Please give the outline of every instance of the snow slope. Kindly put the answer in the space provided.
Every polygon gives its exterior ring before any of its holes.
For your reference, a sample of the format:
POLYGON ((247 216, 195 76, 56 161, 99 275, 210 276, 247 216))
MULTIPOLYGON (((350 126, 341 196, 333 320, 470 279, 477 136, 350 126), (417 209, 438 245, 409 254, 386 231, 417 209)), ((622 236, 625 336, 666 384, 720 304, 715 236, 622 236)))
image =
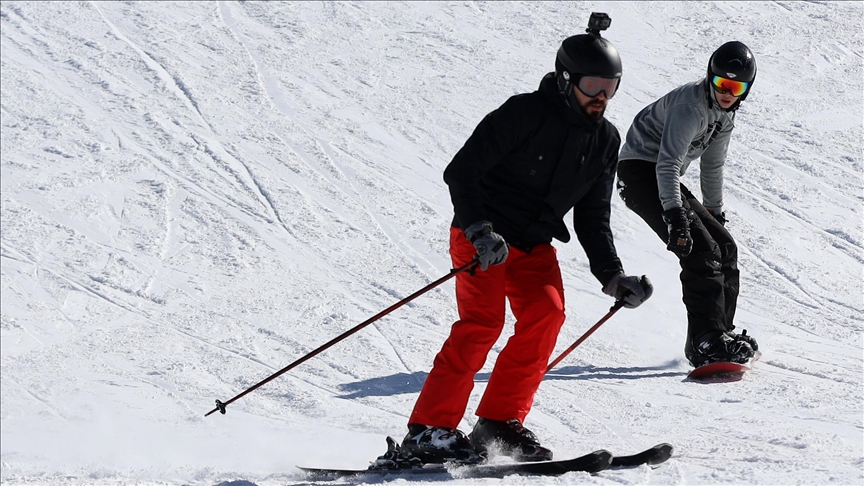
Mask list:
MULTIPOLYGON (((363 467, 384 450, 384 435, 401 437, 415 398, 455 316, 452 280, 230 406, 226 415, 203 416, 210 409, 449 271, 446 236, 453 211, 440 173, 482 117, 513 94, 535 90, 563 38, 581 32, 591 11, 608 12, 613 20, 607 35, 623 55, 624 81, 606 114, 623 134, 640 108, 680 84, 701 78, 712 49, 733 38, 747 43, 756 53, 760 75, 738 116, 726 173, 729 227, 740 243, 742 287, 737 324, 758 339, 765 356, 742 382, 706 386, 682 381, 689 368, 682 355, 685 321, 675 258, 638 218, 615 199, 612 226, 626 271, 651 277, 657 292, 642 308, 619 312, 545 379, 526 424, 562 458, 601 448, 628 454, 662 441, 676 445, 675 457, 665 466, 543 478, 548 484, 861 484, 864 480, 864 338, 864 256, 862 152, 864 100, 862 2, 560 2, 498 3, 8 2, 0 4, 2 175, 0 476, 5 484, 305 484, 307 480, 293 465, 363 467)), ((569 313, 556 353, 566 348, 608 310, 612 302, 599 291, 580 246, 558 243, 569 313)), ((475 406, 511 327, 506 329, 480 374, 462 426, 470 430, 475 406)), ((454 484, 537 484, 538 478, 512 476, 499 480, 452 480, 454 484)), ((698 167, 685 180, 698 191, 698 167)))

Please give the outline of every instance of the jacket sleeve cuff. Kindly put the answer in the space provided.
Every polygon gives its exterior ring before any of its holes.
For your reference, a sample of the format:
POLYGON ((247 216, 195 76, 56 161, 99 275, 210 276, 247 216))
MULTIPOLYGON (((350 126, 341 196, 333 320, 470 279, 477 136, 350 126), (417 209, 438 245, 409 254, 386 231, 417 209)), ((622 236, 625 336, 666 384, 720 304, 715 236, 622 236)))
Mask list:
POLYGON ((601 284, 603 289, 605 289, 609 282, 616 276, 620 274, 624 274, 622 267, 614 267, 616 268, 611 268, 600 270, 595 273, 595 276, 601 284))

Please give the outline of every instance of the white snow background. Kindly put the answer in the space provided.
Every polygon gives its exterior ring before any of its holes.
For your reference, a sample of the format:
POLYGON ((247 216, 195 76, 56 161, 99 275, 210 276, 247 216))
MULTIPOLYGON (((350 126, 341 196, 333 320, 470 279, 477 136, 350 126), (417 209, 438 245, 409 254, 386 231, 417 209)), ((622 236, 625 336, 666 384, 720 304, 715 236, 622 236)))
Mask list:
MULTIPOLYGON (((363 468, 385 449, 385 435, 401 438, 419 389, 456 316, 452 279, 230 406, 226 415, 205 412, 450 271, 447 240, 452 208, 441 172, 484 115, 515 94, 535 90, 564 38, 582 32, 591 11, 608 12, 613 23, 605 35, 622 53, 625 76, 606 114, 624 135, 637 111, 674 87, 703 77, 710 52, 728 40, 741 40, 753 49, 760 69, 752 93, 738 113, 726 170, 726 209, 739 246, 742 284, 737 326, 756 337, 765 356, 741 382, 705 385, 683 381, 690 368, 683 357, 685 321, 676 259, 642 221, 614 197, 612 225, 626 272, 651 277, 657 292, 641 309, 620 311, 546 377, 526 424, 562 459, 603 448, 625 455, 664 441, 676 446, 674 458, 662 466, 543 478, 513 475, 500 479, 385 480, 400 484, 863 484, 862 361, 864 238, 862 231, 863 2, 573 2, 490 3, 29 2, 0 3, 2 54, 2 484, 306 484, 295 465, 363 468)), ((565 281, 568 317, 554 356, 584 333, 612 304, 592 275, 576 240, 557 246, 565 281)), ((512 318, 477 382, 462 428, 474 426, 473 412, 496 357, 512 330, 512 318)), ((698 192, 698 163, 684 181, 698 192)))

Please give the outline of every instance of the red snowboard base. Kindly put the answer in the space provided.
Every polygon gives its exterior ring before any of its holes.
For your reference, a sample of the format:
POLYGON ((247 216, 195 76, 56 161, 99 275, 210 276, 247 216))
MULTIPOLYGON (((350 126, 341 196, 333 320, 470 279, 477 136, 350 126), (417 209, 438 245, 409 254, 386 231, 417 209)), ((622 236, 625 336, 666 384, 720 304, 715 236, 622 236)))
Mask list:
MULTIPOLYGON (((688 380, 706 383, 720 383, 740 381, 745 373, 752 369, 747 364, 743 364, 728 362, 716 362, 698 367, 688 374, 688 380)), ((751 364, 760 358, 762 354, 757 351, 756 356, 748 363, 751 364)))

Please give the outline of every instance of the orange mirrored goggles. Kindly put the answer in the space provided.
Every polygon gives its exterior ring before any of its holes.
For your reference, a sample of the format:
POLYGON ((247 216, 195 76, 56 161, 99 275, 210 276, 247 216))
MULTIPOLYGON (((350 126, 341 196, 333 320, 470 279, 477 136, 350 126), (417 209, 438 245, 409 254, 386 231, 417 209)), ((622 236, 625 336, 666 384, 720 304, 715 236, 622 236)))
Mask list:
POLYGON ((576 86, 584 95, 592 98, 597 96, 602 92, 604 93, 607 99, 611 99, 615 94, 620 82, 620 78, 606 78, 594 76, 582 76, 579 80, 576 86))
POLYGON ((750 83, 725 78, 718 76, 713 76, 712 85, 715 91, 719 93, 730 93, 732 96, 739 97, 746 93, 750 83))

